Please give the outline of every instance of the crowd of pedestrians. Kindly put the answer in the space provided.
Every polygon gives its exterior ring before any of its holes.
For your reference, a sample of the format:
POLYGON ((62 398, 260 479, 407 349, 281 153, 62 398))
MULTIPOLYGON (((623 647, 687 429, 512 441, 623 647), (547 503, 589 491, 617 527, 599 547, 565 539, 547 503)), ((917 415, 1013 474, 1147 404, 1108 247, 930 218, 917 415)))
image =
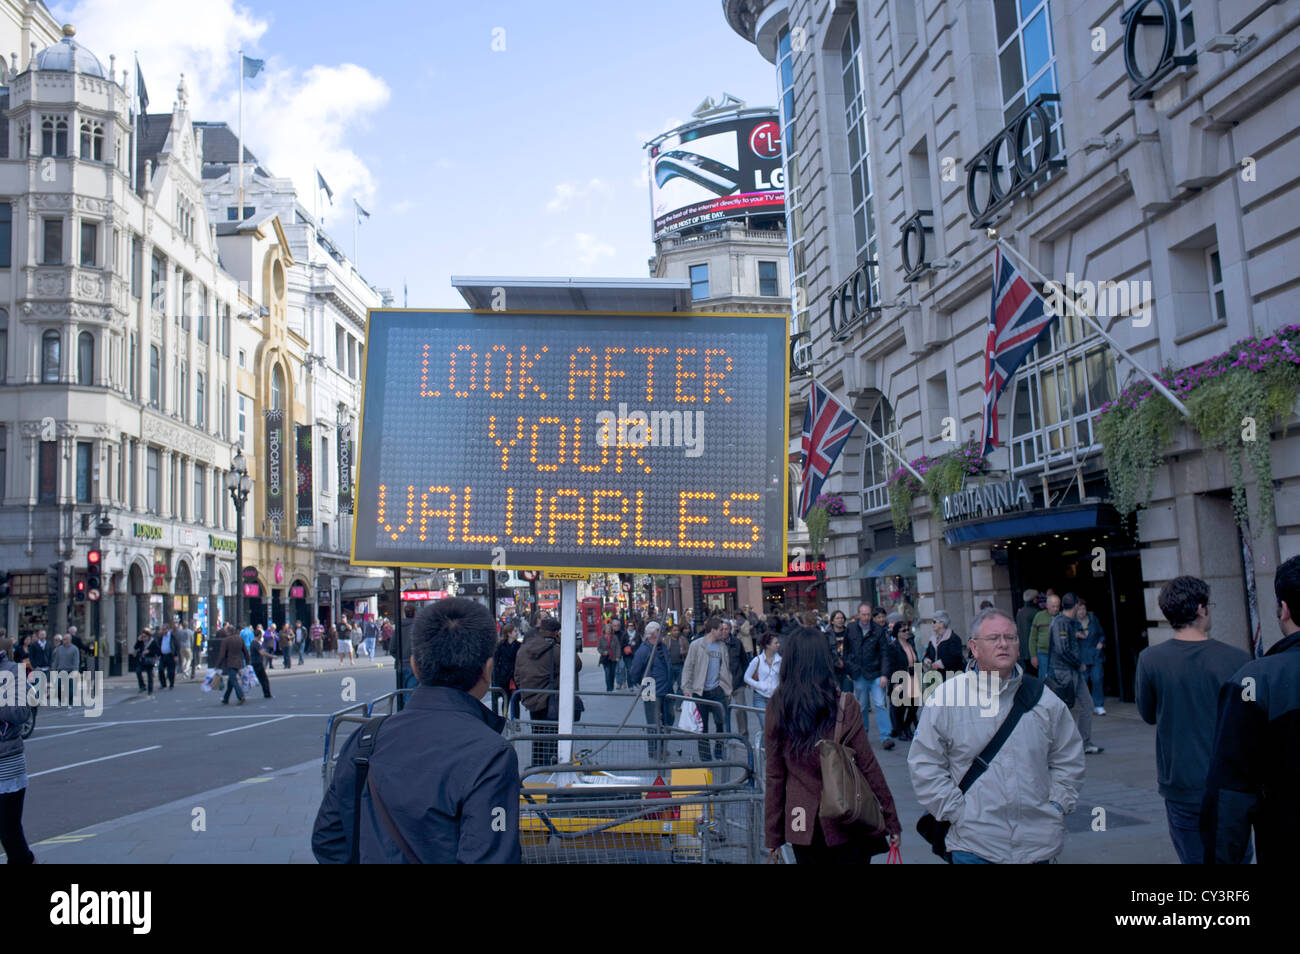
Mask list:
MULTIPOLYGON (((900 844, 898 808, 868 738, 873 715, 883 750, 904 742, 912 797, 925 813, 916 828, 935 853, 954 864, 1049 863, 1058 860, 1065 846, 1065 817, 1078 806, 1087 755, 1102 752, 1091 738, 1092 717, 1106 715, 1103 676, 1107 633, 1076 594, 1029 591, 1015 614, 986 603, 969 623, 965 640, 943 610, 923 621, 861 603, 851 619, 838 610, 828 617, 713 613, 696 620, 612 619, 602 626, 596 647, 607 690, 654 688, 653 698, 643 697, 645 724, 656 731, 675 722, 675 692, 698 704, 708 732, 698 741, 701 761, 722 758, 721 734, 753 729, 764 742, 765 845, 774 861, 786 845, 799 863, 866 862, 900 844), (826 744, 847 751, 872 808, 871 822, 823 814, 824 795, 844 780, 824 774, 826 744), (755 714, 754 724, 741 727, 740 712, 755 714)), ((359 783, 346 749, 318 817, 314 847, 320 861, 373 860, 518 860, 517 812, 493 832, 483 806, 517 804, 519 779, 514 751, 499 736, 502 715, 476 702, 493 686, 514 692, 542 736, 558 722, 559 621, 544 616, 497 625, 472 601, 449 600, 423 608, 410 628, 416 694, 369 754, 370 772, 381 771, 381 794, 359 783), (404 798, 410 775, 435 796, 437 812, 404 798), (351 839, 353 801, 361 806, 359 844, 351 839)), ((1300 753, 1300 608, 1300 556, 1279 566, 1274 585, 1281 640, 1259 659, 1212 638, 1212 601, 1205 581, 1181 576, 1162 587, 1157 600, 1174 637, 1145 650, 1138 659, 1135 688, 1140 717, 1154 725, 1158 782, 1174 847, 1182 862, 1238 863, 1289 858, 1300 845, 1300 824, 1290 806, 1298 788, 1293 768, 1300 753)), ((557 757, 556 743, 535 740, 531 761, 544 766, 557 757)), ((664 756, 663 742, 651 735, 647 747, 652 762, 664 756)), ((363 745, 364 729, 347 746, 363 745)))

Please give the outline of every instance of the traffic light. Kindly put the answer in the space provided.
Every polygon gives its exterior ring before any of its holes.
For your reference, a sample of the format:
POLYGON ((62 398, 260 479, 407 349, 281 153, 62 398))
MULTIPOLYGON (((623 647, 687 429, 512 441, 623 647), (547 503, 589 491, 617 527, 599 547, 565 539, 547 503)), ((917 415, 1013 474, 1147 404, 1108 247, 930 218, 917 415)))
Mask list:
POLYGON ((91 548, 87 558, 87 570, 85 584, 86 590, 101 590, 101 569, 102 555, 99 549, 91 548))
POLYGON ((49 598, 51 602, 57 602, 63 598, 63 588, 62 565, 57 563, 48 566, 47 575, 47 585, 49 598))
POLYGON ((87 587, 85 578, 77 578, 74 583, 74 588, 75 600, 79 602, 85 601, 87 587))
POLYGON ((10 591, 9 576, 8 572, 0 573, 0 600, 5 600, 9 598, 10 591))

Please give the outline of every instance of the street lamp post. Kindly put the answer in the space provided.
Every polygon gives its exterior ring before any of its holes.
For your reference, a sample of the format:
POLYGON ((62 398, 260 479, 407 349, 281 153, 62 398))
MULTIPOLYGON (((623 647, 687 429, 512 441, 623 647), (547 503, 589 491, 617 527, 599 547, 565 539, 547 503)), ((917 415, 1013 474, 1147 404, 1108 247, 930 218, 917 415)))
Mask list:
POLYGON ((247 472, 247 463, 241 449, 236 445, 232 449, 234 454, 230 471, 225 478, 225 484, 236 510, 236 571, 235 618, 234 622, 236 626, 243 625, 243 561, 242 552, 244 507, 252 487, 252 479, 247 472))

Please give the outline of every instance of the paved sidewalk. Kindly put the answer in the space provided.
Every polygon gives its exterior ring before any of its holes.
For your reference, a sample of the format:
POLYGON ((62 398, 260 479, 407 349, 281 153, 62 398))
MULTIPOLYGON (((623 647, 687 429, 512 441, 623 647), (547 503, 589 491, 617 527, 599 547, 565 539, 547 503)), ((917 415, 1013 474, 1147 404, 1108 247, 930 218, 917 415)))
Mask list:
MULTIPOLYGON (((318 659, 309 654, 305 658, 305 663, 300 666, 295 655, 292 660, 292 667, 286 670, 278 657, 275 667, 268 671, 275 680, 287 676, 319 674, 325 672, 347 671, 379 668, 392 670, 394 661, 390 655, 377 649, 373 662, 363 654, 353 663, 339 660, 337 654, 318 659)), ((122 675, 105 678, 105 687, 110 690, 125 690, 138 691, 137 675, 133 671, 122 675)), ((199 665, 195 667, 193 682, 201 684, 206 674, 206 665, 199 665)), ((177 685, 191 681, 182 673, 177 672, 177 685)), ((158 691, 158 676, 155 670, 154 687, 158 691)))

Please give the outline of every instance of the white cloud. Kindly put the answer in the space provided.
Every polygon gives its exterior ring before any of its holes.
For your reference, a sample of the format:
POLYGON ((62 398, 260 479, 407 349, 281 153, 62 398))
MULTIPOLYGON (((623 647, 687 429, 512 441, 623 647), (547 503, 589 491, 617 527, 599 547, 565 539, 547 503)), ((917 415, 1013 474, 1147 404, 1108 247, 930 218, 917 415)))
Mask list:
POLYGON ((351 215, 350 200, 355 197, 365 204, 374 202, 375 182, 363 159, 347 143, 366 123, 368 116, 388 103, 391 93, 383 79, 352 63, 335 66, 315 65, 302 74, 286 70, 271 72, 263 86, 251 93, 246 88, 244 100, 246 140, 274 175, 292 177, 306 206, 310 207, 317 168, 334 190, 334 217, 351 215), (256 135, 249 131, 255 125, 256 135))
POLYGON ((546 205, 546 212, 555 213, 568 211, 575 201, 582 199, 590 199, 598 197, 610 198, 611 190, 608 184, 598 177, 593 177, 584 184, 576 184, 565 182, 555 184, 553 197, 546 205))
POLYGON ((55 5, 56 18, 72 23, 77 29, 76 40, 97 55, 107 68, 109 55, 116 54, 118 70, 135 69, 130 56, 137 51, 150 95, 150 112, 170 111, 180 74, 184 72, 192 109, 198 117, 219 104, 221 88, 238 81, 236 51, 243 47, 249 54, 268 28, 267 22, 229 0, 209 0, 187 3, 181 8, 172 0, 135 0, 128 6, 117 0, 80 0, 76 3, 55 5))
POLYGON ((577 232, 574 236, 574 241, 578 249, 577 258, 578 263, 585 266, 592 266, 602 257, 614 257, 616 253, 614 247, 601 241, 589 233, 577 232))
POLYGON ((229 122, 233 130, 238 126, 239 51, 267 61, 264 72, 244 84, 244 142, 274 175, 292 178, 305 205, 311 208, 316 166, 334 190, 333 218, 350 216, 353 196, 366 205, 375 201, 376 185, 367 164, 349 145, 365 126, 368 116, 388 103, 391 93, 383 79, 354 64, 316 64, 304 70, 285 66, 277 57, 261 52, 269 22, 231 0, 204 0, 177 7, 175 0, 135 0, 127 7, 119 0, 83 0, 55 6, 56 17, 77 27, 77 39, 108 65, 108 53, 117 53, 117 69, 131 68, 131 51, 137 52, 151 98, 150 112, 167 112, 173 107, 176 84, 184 73, 192 119, 229 122))

